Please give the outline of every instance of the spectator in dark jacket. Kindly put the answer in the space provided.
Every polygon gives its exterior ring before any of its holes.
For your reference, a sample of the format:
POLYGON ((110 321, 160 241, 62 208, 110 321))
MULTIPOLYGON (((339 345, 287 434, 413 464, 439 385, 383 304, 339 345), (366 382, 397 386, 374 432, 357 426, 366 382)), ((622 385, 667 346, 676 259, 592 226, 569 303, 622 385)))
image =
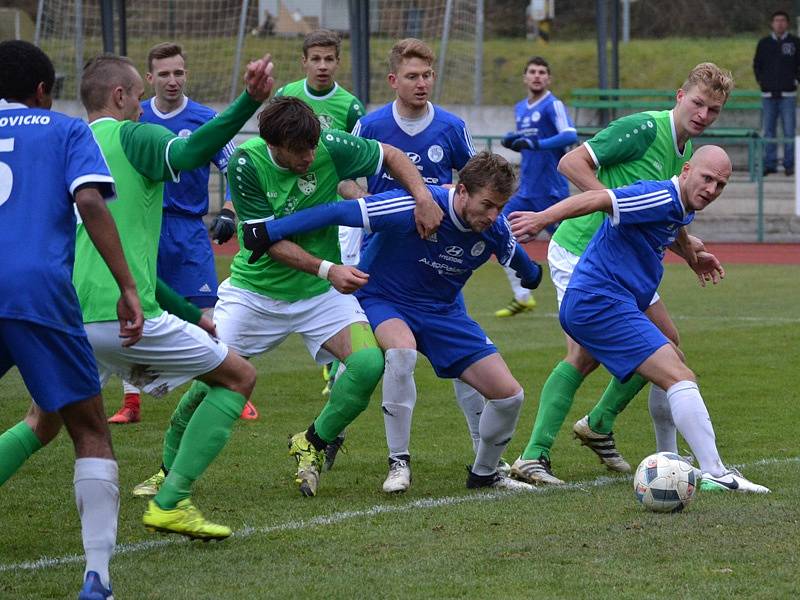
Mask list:
MULTIPOLYGON (((783 137, 791 140, 795 137, 797 80, 800 76, 800 39, 788 33, 789 17, 785 11, 775 11, 771 17, 771 34, 761 39, 758 43, 753 63, 755 77, 762 91, 763 121, 764 137, 774 138, 776 134, 776 123, 780 115, 783 137)), ((767 144, 765 148, 763 175, 777 172, 777 144, 767 144)), ((783 162, 785 174, 789 176, 794 175, 794 142, 787 141, 784 145, 783 162)))

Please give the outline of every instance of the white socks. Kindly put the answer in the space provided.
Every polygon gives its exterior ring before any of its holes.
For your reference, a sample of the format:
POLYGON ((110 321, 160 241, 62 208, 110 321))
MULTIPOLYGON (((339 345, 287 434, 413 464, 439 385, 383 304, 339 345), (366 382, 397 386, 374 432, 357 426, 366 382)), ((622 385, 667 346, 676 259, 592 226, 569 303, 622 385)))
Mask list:
POLYGON ((382 407, 387 442, 390 458, 396 458, 409 455, 410 436, 412 415, 417 395, 414 377, 414 370, 417 358, 417 352, 413 349, 399 349, 393 348, 385 351, 385 368, 382 387, 383 392, 382 407))
POLYGON ((123 390, 124 394, 140 394, 140 389, 129 382, 123 379, 123 390))
POLYGON ((487 401, 481 417, 479 427, 480 439, 472 472, 476 475, 490 475, 496 472, 498 463, 514 432, 520 413, 525 393, 521 390, 510 398, 491 400, 487 401))
POLYGON ((453 383, 456 400, 465 417, 473 446, 473 451, 477 452, 480 437, 479 432, 479 427, 480 419, 485 407, 485 398, 476 390, 471 386, 459 379, 454 379, 453 383))
POLYGON ((670 406, 673 421, 677 429, 687 442, 702 471, 709 473, 714 477, 723 475, 726 471, 716 448, 715 435, 708 411, 700 394, 697 384, 689 380, 676 383, 666 391, 666 396, 670 406))
POLYGON ((512 289, 514 297, 517 301, 524 302, 528 301, 532 292, 521 285, 521 279, 517 274, 515 270, 507 266, 503 266, 512 289))
POLYGON ((115 547, 119 506, 118 470, 116 460, 99 458, 80 458, 75 461, 74 484, 76 502, 82 525, 82 537, 86 558, 85 576, 88 571, 94 571, 98 573, 104 586, 109 588, 109 562, 115 547))
POLYGON ((677 438, 677 432, 670 407, 667 397, 666 391, 652 383, 650 390, 648 402, 650 415, 652 420, 655 434, 657 452, 665 452, 678 453, 677 438))

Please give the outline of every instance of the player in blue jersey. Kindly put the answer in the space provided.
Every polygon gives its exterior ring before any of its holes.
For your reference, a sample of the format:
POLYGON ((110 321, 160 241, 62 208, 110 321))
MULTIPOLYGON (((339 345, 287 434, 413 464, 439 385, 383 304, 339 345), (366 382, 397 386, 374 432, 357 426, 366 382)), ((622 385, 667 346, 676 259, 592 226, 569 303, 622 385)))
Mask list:
MULTIPOLYGON (((677 453, 676 431, 682 434, 700 465, 703 489, 766 493, 770 490, 746 479, 739 472, 724 465, 717 449, 713 427, 693 373, 684 362, 682 353, 645 314, 663 276, 662 260, 667 247, 673 244, 679 231, 693 220, 696 211, 703 210, 721 194, 731 174, 731 163, 725 151, 716 146, 703 146, 683 167, 679 176, 665 181, 640 181, 624 188, 588 191, 565 200, 540 213, 520 212, 510 214, 513 234, 522 237, 534 235, 551 223, 600 211, 609 214, 585 250, 572 275, 560 308, 560 322, 566 333, 624 383, 636 373, 666 391, 666 405, 654 422, 657 450, 677 453)), ((718 281, 725 274, 712 254, 701 251, 696 254, 701 283, 718 281)))
POLYGON ((412 411, 417 397, 413 377, 417 350, 427 357, 439 377, 461 379, 488 399, 480 417, 480 442, 466 483, 469 488, 531 489, 531 485, 509 479, 498 472, 498 461, 514 431, 523 399, 523 390, 481 327, 467 315, 460 292, 473 271, 494 255, 519 273, 525 286, 535 288, 541 280, 541 269, 516 242, 501 211, 516 184, 513 169, 504 158, 484 151, 471 159, 459 173, 459 183, 452 189, 428 186, 445 216, 434 237, 421 238, 416 231, 413 218, 414 200, 405 190, 397 189, 364 198, 324 205, 282 219, 244 223, 244 245, 257 255, 266 252, 269 244, 288 236, 334 224, 361 227, 375 234, 362 257, 360 268, 369 273, 369 279, 357 293, 389 365, 384 375, 384 391, 393 387, 397 393, 383 399, 383 412, 393 417, 386 421, 391 469, 383 490, 399 492, 407 489, 411 481, 409 443, 412 411), (392 471, 401 472, 404 485, 387 490, 387 483, 393 482, 392 471))
MULTIPOLYGON (((390 144, 406 152, 417 167, 426 183, 436 185, 450 184, 453 180, 453 173, 459 171, 475 153, 471 136, 463 120, 429 101, 435 84, 434 57, 432 49, 419 39, 407 38, 396 43, 390 52, 388 82, 395 92, 395 101, 361 118, 354 129, 354 134, 390 144)), ((456 400, 465 416, 473 444, 476 449, 479 440, 478 423, 485 401, 474 389, 454 378, 456 400)), ((357 265, 362 245, 362 228, 340 227, 340 240, 343 263, 357 265)), ((397 184, 384 169, 367 180, 368 193, 375 194, 396 188, 397 184)), ((342 189, 346 196, 354 198, 364 194, 364 190, 347 186, 342 189)), ((384 397, 392 397, 392 392, 384 385, 384 397)))
MULTIPOLYGON (((157 264, 158 276, 170 287, 199 308, 210 312, 217 300, 217 280, 214 257, 203 220, 209 209, 208 185, 210 169, 208 165, 194 170, 182 172, 179 182, 166 182, 164 187, 163 216, 157 264)), ((148 54, 148 71, 145 76, 147 82, 153 86, 154 96, 141 103, 142 111, 139 121, 161 125, 181 137, 186 137, 217 115, 214 110, 191 100, 183 93, 187 80, 186 58, 180 45, 170 42, 164 42, 152 47, 148 54)), ((141 402, 139 389, 125 380, 123 406, 109 419, 110 423, 120 424, 137 423, 140 419, 141 402)), ((228 200, 211 223, 211 238, 221 244, 227 242, 235 232, 235 215, 228 200)), ((234 148, 233 141, 213 156, 212 162, 221 173, 226 174, 228 159, 234 148)), ((242 418, 255 419, 259 413, 249 399, 242 413, 242 418)))
MULTIPOLYGON (((86 555, 84 585, 79 598, 105 598, 111 595, 108 566, 115 543, 119 497, 118 470, 104 413, 96 363, 83 326, 81 311, 72 281, 76 236, 75 208, 121 290, 117 308, 121 345, 134 345, 142 335, 143 318, 134 280, 127 266, 116 227, 104 201, 114 196, 113 179, 88 127, 82 121, 49 111, 55 75, 52 63, 42 51, 25 41, 0 42, 0 218, 6 227, 4 247, 9 249, 0 262, 0 377, 16 365, 36 405, 44 411, 59 414, 73 441, 76 455, 74 485, 86 555)), ((49 437, 29 420, 30 416, 0 436, 0 485, 49 437)))
MULTIPOLYGON (((541 211, 569 195, 567 179, 557 171, 558 164, 568 147, 577 142, 577 131, 563 103, 550 92, 551 75, 549 63, 539 55, 529 59, 523 72, 523 81, 527 89, 527 97, 514 106, 516 129, 505 136, 501 142, 503 146, 521 153, 519 189, 504 208, 504 215, 516 211, 541 211)), ((513 271, 506 270, 514 296, 508 305, 494 314, 498 317, 510 317, 533 309, 537 305, 529 290, 523 289, 513 271)), ((551 234, 555 231, 556 223, 546 228, 551 234)))

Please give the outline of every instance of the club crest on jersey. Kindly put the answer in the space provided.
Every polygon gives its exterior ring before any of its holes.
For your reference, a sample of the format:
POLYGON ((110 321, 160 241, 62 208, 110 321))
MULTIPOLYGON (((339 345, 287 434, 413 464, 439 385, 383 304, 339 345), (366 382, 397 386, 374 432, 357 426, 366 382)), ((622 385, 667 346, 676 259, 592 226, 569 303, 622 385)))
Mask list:
POLYGON ((191 135, 192 131, 184 128, 179 131, 177 135, 182 138, 187 138, 191 135))
POLYGON ((298 178, 297 183, 298 187, 301 192, 307 196, 312 194, 316 188, 317 182, 315 173, 310 173, 298 178))
POLYGON ((432 162, 437 163, 441 161, 444 157, 444 153, 443 148, 439 145, 433 145, 428 148, 427 155, 432 162))
POLYGON ((538 122, 541 118, 541 113, 538 111, 534 111, 531 116, 531 121, 534 122, 538 122))
POLYGON ((470 252, 471 256, 476 257, 480 256, 484 252, 486 245, 484 241, 477 241, 473 246, 470 252))
POLYGON ((318 118, 323 129, 328 129, 333 127, 333 117, 329 115, 323 114, 319 114, 318 118))

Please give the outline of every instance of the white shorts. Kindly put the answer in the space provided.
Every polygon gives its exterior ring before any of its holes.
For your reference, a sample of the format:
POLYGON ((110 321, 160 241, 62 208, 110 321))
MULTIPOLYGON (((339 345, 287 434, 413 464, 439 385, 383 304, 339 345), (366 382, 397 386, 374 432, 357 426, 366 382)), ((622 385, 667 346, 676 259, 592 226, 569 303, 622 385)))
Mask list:
POLYGON ((183 383, 217 368, 227 356, 229 350, 225 344, 211 337, 206 331, 175 316, 165 312, 161 316, 145 320, 142 339, 133 346, 125 348, 121 346, 118 322, 100 322, 84 324, 95 355, 102 384, 105 384, 111 373, 116 374, 154 397, 161 397, 183 383))
POLYGON ((307 299, 290 302, 275 299, 231 285, 227 278, 218 288, 218 301, 215 307, 214 318, 219 338, 244 357, 251 357, 274 349, 292 333, 300 334, 312 358, 321 365, 330 362, 336 358, 322 348, 323 344, 339 332, 354 323, 369 321, 354 295, 342 294, 332 288, 326 293, 307 299))
MULTIPOLYGON (((547 258, 551 276, 551 280, 556 288, 557 298, 559 309, 573 272, 581 257, 574 254, 564 248, 551 239, 548 246, 547 258)), ((660 298, 656 291, 649 305, 656 303, 660 298)))
POLYGON ((339 226, 339 236, 340 250, 342 263, 346 265, 351 265, 356 266, 359 262, 363 236, 363 229, 345 226, 339 226))

